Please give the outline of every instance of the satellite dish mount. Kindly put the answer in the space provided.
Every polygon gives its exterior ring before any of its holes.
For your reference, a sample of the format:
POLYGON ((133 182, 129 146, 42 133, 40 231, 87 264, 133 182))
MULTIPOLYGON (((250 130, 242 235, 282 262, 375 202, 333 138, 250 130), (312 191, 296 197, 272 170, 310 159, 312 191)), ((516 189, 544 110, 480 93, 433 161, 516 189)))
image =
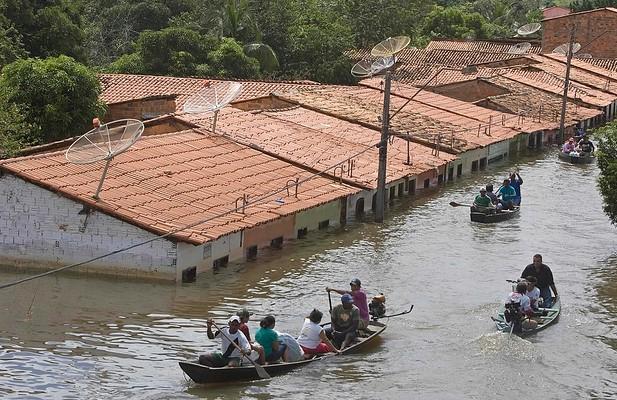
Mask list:
POLYGON ((212 131, 215 134, 218 115, 219 111, 238 97, 242 90, 242 85, 237 82, 218 82, 208 85, 187 99, 182 110, 188 113, 195 113, 214 112, 212 131))
POLYGON ((66 151, 65 156, 68 161, 74 164, 89 164, 104 160, 106 161, 105 166, 95 193, 92 197, 98 201, 100 192, 111 162, 115 156, 129 149, 140 137, 144 130, 144 125, 140 120, 130 119, 117 120, 103 125, 96 119, 96 123, 93 119, 94 129, 79 137, 66 151))

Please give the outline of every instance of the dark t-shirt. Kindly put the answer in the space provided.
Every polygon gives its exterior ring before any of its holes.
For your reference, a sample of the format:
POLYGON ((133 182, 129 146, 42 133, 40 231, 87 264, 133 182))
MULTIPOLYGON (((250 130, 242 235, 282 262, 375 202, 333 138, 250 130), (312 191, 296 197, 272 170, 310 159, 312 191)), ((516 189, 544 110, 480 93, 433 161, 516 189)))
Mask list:
POLYGON ((251 342, 251 337, 250 335, 248 326, 244 323, 241 323, 241 324, 238 329, 243 333, 249 342, 251 342))
POLYGON ((533 264, 528 264, 522 273, 520 278, 525 278, 529 276, 533 276, 537 278, 537 284, 536 286, 540 289, 546 288, 554 284, 552 272, 548 266, 544 264, 541 265, 540 271, 537 271, 533 264))

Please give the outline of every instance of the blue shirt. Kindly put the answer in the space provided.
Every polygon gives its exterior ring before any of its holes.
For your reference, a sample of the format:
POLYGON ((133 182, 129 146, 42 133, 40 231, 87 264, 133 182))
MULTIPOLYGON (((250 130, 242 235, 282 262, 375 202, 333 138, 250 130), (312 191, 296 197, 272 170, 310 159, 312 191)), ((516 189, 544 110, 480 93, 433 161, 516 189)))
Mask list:
POLYGON ((517 197, 517 194, 515 189, 511 186, 501 186, 497 192, 497 195, 501 195, 503 201, 508 201, 512 200, 517 197))
POLYGON ((515 189, 516 196, 520 197, 521 195, 521 184, 519 180, 517 179, 510 181, 510 186, 515 189))

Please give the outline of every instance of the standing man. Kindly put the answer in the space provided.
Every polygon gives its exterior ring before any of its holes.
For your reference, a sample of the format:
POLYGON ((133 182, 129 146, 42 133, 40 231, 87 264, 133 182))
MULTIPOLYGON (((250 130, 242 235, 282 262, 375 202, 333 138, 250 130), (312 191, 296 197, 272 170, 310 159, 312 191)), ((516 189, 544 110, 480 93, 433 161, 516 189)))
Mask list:
POLYGON ((510 186, 514 188, 516 193, 516 197, 512 200, 514 205, 516 206, 520 206, 522 197, 521 196, 521 185, 523 184, 523 180, 517 170, 516 172, 511 173, 510 178, 510 186))
POLYGON ((221 351, 204 354, 199 356, 199 364, 211 367, 222 367, 226 366, 235 367, 241 365, 241 357, 250 355, 251 349, 249 342, 244 335, 239 329, 241 323, 239 317, 235 315, 228 320, 228 327, 224 327, 215 333, 212 332, 213 321, 210 318, 207 322, 207 335, 210 340, 220 336, 221 340, 221 351))
POLYGON ((351 344, 352 344, 356 337, 356 332, 358 328, 360 319, 359 310, 353 303, 353 299, 351 295, 347 293, 341 296, 341 304, 337 305, 330 311, 331 315, 331 327, 326 330, 326 334, 334 340, 334 344, 342 351, 351 344))
POLYGON ((359 309, 360 319, 358 329, 364 329, 368 327, 370 315, 369 314, 367 296, 365 292, 361 287, 361 281, 357 278, 355 278, 350 281, 350 291, 334 289, 327 287, 326 289, 328 292, 333 291, 337 293, 342 295, 346 294, 350 294, 353 299, 353 304, 359 309))
POLYGON ((541 255, 536 253, 533 257, 533 263, 526 266, 520 277, 525 278, 529 276, 534 276, 537 280, 537 286, 540 290, 540 294, 543 299, 543 308, 550 308, 556 300, 558 296, 558 292, 554 283, 552 271, 547 265, 543 264, 541 255), (551 294, 551 288, 555 297, 553 298, 551 294))

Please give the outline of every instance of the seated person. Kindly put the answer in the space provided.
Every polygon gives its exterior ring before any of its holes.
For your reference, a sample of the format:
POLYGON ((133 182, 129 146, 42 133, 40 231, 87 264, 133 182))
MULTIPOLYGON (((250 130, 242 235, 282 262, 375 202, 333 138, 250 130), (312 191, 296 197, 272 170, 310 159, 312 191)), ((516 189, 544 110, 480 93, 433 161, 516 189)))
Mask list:
POLYGON ((360 319, 359 309, 353 304, 353 297, 349 294, 344 294, 341 298, 341 304, 337 305, 330 311, 331 315, 331 327, 326 330, 328 337, 334 339, 334 344, 341 350, 352 344, 356 338, 360 319))
POLYGON ((504 209, 508 209, 510 210, 514 208, 514 201, 517 197, 515 189, 510 185, 510 179, 504 179, 502 186, 498 190, 496 194, 498 198, 501 197, 500 201, 504 209))
POLYGON ((318 309, 313 309, 309 315, 305 320, 298 339, 298 342, 305 354, 310 355, 331 352, 339 353, 340 352, 329 340, 324 330, 320 325, 323 314, 318 309))
POLYGON ((286 350, 284 356, 285 362, 293 362, 300 361, 304 359, 304 352, 296 339, 291 335, 287 333, 278 333, 278 339, 282 345, 286 346, 286 350))
POLYGON ((246 308, 242 308, 244 309, 239 310, 236 315, 240 318, 241 323, 239 329, 244 334, 251 346, 251 349, 255 351, 258 356, 256 361, 260 364, 265 364, 265 359, 264 350, 262 346, 257 343, 252 341, 249 328, 247 324, 252 314, 246 308))
POLYGON ((497 210, 501 210, 502 206, 499 200, 494 192, 493 193, 494 188, 492 184, 488 184, 487 186, 486 184, 486 195, 490 198, 492 203, 496 208, 497 210))
POLYGON ((591 154, 595 151, 595 147, 594 145, 585 134, 582 139, 578 142, 578 148, 580 152, 585 153, 591 154))
POLYGON ((240 322, 240 318, 234 315, 228 321, 228 327, 224 327, 219 331, 213 333, 211 328, 213 324, 213 320, 209 319, 207 322, 207 334, 208 338, 212 339, 220 337, 221 341, 221 351, 204 354, 199 356, 199 364, 211 367, 222 367, 226 366, 233 367, 238 367, 241 363, 241 358, 245 355, 251 355, 251 348, 249 343, 243 333, 239 330, 240 322), (237 347, 233 345, 236 343, 237 347))
POLYGON ((574 139, 575 138, 569 138, 567 142, 563 144, 562 148, 562 152, 566 154, 570 154, 570 153, 575 151, 576 147, 576 145, 574 139))
POLYGON ((537 311, 539 307, 540 294, 540 290, 536 286, 537 278, 533 276, 529 276, 524 279, 527 281, 527 293, 526 293, 530 300, 531 306, 534 311, 537 311))
POLYGON ((472 210, 488 214, 489 213, 494 212, 495 207, 492 202, 490 197, 487 196, 487 192, 485 188, 480 188, 480 194, 476 196, 473 203, 472 210))
POLYGON ((278 333, 274 330, 275 324, 275 318, 268 314, 260 323, 260 329, 256 332, 255 337, 256 341, 264 348, 265 362, 274 362, 278 360, 282 357, 285 362, 284 355, 287 347, 279 342, 278 333))
POLYGON ((510 294, 509 299, 510 302, 519 303, 519 311, 521 315, 521 325, 522 329, 527 330, 536 328, 538 324, 535 320, 530 318, 534 316, 534 312, 531 307, 531 303, 529 298, 527 295, 527 290, 528 286, 526 281, 522 281, 517 284, 515 291, 510 294))

